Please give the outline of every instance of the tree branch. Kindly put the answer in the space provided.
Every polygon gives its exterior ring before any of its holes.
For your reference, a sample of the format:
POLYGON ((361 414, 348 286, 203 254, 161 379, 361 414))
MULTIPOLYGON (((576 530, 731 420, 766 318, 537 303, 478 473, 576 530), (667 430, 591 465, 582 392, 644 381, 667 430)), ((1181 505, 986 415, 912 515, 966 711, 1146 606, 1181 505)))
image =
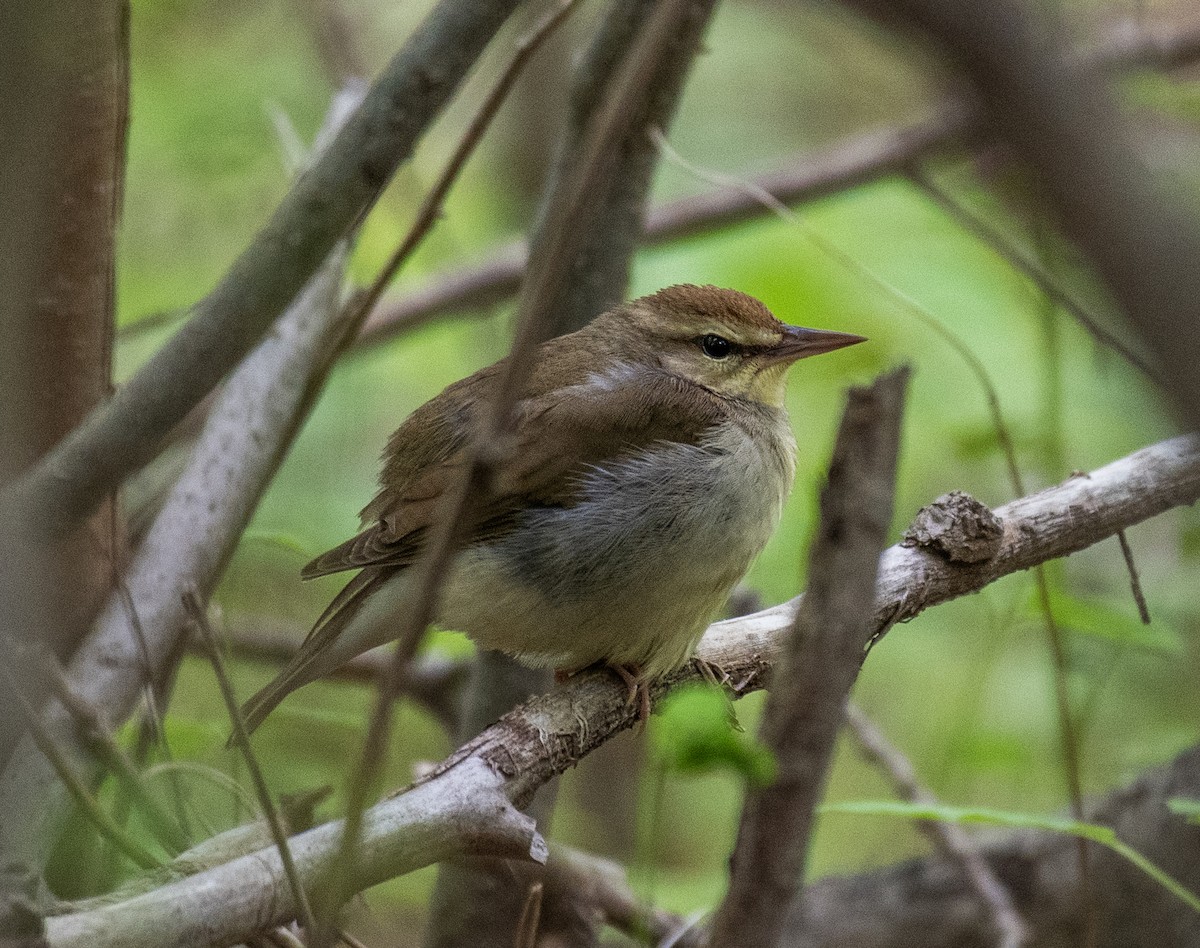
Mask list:
MULTIPOLYGON (((917 825, 949 861, 955 864, 991 916, 991 928, 999 940, 999 948, 1021 948, 1028 943, 1028 928, 1013 904, 1012 896, 991 870, 973 838, 963 827, 946 822, 923 821, 917 825)), ((895 747, 861 709, 852 704, 847 708, 847 724, 865 758, 888 775, 899 797, 908 802, 934 806, 939 802, 930 791, 920 783, 910 761, 895 747)))
MULTIPOLYGON (((831 945, 869 945, 873 948, 954 948, 995 944, 993 919, 955 860, 940 856, 908 861, 857 876, 825 878, 806 889, 804 915, 794 914, 781 944, 790 948, 820 948, 831 945)), ((978 847, 988 868, 1009 893, 1028 926, 1026 948, 1054 948, 1079 944, 1082 931, 1074 839, 1068 836, 1026 831, 991 839, 978 847)), ((1168 764, 1150 771, 1090 809, 1089 821, 1114 827, 1120 838, 1194 892, 1200 889, 1200 829, 1167 810, 1167 801, 1176 796, 1200 797, 1200 749, 1197 745, 1168 764)), ((1200 916, 1183 906, 1175 896, 1108 849, 1096 847, 1092 882, 1098 919, 1098 948, 1117 948, 1153 944, 1155 948, 1192 948, 1200 942, 1200 916)))
MULTIPOLYGON (((242 941, 265 929, 296 917, 297 912, 276 846, 270 842, 218 866, 111 905, 47 920, 48 943, 75 948, 199 948, 242 941)), ((502 780, 479 761, 469 763, 454 780, 427 785, 378 805, 368 812, 362 827, 354 878, 347 883, 355 891, 443 859, 466 855, 494 855, 544 862, 548 851, 531 820, 512 807, 504 797, 502 780)), ((339 821, 322 825, 289 840, 301 885, 309 890, 318 882, 339 842, 343 824, 339 821)), ((203 848, 206 861, 225 844, 235 853, 247 837, 244 828, 206 842, 203 848)), ((265 842, 261 832, 248 836, 256 845, 265 842)), ((185 853, 178 862, 185 867, 190 854, 185 853)))
MULTIPOLYGON (((538 788, 637 720, 622 686, 607 672, 588 672, 516 709, 464 746, 406 792, 366 813, 362 874, 355 882, 360 887, 458 852, 493 817, 501 822, 501 837, 511 846, 514 817, 492 800, 490 814, 474 812, 480 798, 498 793, 518 807, 526 804, 538 788), (442 834, 465 813, 470 819, 469 832, 448 842, 442 834)), ((1182 437, 1155 444, 1097 470, 996 508, 1002 528, 991 557, 975 563, 955 562, 938 553, 903 544, 890 547, 881 557, 872 625, 876 636, 934 605, 978 591, 1002 577, 1078 551, 1171 508, 1194 503, 1200 496, 1200 438, 1182 437)), ((134 948, 207 944, 225 938, 232 940, 294 916, 275 849, 262 834, 247 834, 244 827, 208 841, 206 849, 236 853, 239 857, 157 890, 111 906, 48 919, 50 945, 134 948)), ((804 598, 798 598, 754 614, 713 624, 699 646, 698 656, 727 670, 735 697, 763 687, 804 598)), ((301 878, 307 880, 330 858, 340 833, 338 824, 327 824, 291 840, 301 878)), ((655 700, 679 683, 702 677, 691 665, 653 688, 655 700)), ((1170 872, 1181 857, 1178 845, 1173 856, 1158 860, 1170 872)), ((1074 860, 1073 839, 1063 844, 1074 860)))
POLYGON ((1196 318, 1200 289, 1200 215, 1178 198, 1182 185, 1150 165, 1135 146, 1133 131, 1119 113, 1108 82, 1097 67, 1055 46, 1056 30, 1047 28, 1045 14, 1015 0, 994 0, 983 17, 972 6, 948 0, 849 0, 850 4, 912 30, 929 41, 972 86, 987 122, 1024 160, 1049 208, 1067 234, 1083 252, 1154 354, 1177 409, 1192 427, 1200 423, 1200 321, 1196 318))
MULTIPOLYGON (((815 154, 794 158, 775 170, 747 179, 755 187, 788 205, 805 203, 903 171, 924 160, 965 147, 976 148, 988 141, 982 116, 966 99, 948 97, 935 107, 931 116, 912 123, 890 125, 857 133, 815 154)), ((501 248, 483 263, 444 274, 398 298, 384 301, 365 325, 357 345, 368 346, 383 342, 406 330, 452 313, 491 306, 516 293, 527 258, 525 247, 517 241, 501 248)), ((647 215, 643 244, 656 245, 710 232, 764 216, 769 211, 748 192, 737 189, 722 189, 656 206, 647 215)), ((1106 69, 1135 70, 1140 68, 1177 69, 1200 60, 1200 27, 1157 32, 1142 29, 1131 23, 1113 31, 1113 35, 1081 58, 1106 69)))
POLYGON ((194 307, 191 320, 106 403, 76 429, 28 475, 1 496, 2 519, 24 532, 61 534, 88 515, 129 474, 153 458, 170 430, 254 347, 281 311, 291 303, 336 245, 365 214, 418 139, 453 94, 470 67, 519 0, 442 0, 385 70, 322 157, 300 177, 272 217, 214 290, 194 307))
POLYGON ((871 387, 851 389, 821 499, 820 519, 809 562, 809 587, 786 639, 780 667, 776 669, 760 729, 760 740, 774 753, 780 773, 771 784, 747 790, 730 870, 729 889, 714 919, 708 944, 713 948, 777 944, 789 906, 802 882, 817 804, 822 796, 848 696, 876 629, 871 617, 880 556, 891 520, 907 370, 902 368, 877 380, 871 387))

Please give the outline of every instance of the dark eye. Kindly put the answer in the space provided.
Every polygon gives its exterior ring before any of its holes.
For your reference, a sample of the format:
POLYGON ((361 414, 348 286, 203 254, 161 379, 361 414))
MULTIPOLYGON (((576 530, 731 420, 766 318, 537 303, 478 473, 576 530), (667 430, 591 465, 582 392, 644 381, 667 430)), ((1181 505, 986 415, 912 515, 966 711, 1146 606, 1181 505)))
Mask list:
POLYGON ((726 358, 733 350, 733 343, 721 336, 714 334, 709 334, 704 336, 699 340, 702 351, 711 358, 718 360, 726 358))

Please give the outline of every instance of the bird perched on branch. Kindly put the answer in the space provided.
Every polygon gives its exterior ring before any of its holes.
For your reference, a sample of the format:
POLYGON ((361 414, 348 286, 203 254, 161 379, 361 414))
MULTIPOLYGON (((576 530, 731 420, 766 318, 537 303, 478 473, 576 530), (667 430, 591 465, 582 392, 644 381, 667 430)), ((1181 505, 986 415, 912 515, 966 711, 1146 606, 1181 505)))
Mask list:
MULTIPOLYGON (((572 672, 602 662, 621 675, 644 720, 649 711, 647 682, 686 663, 706 626, 774 531, 792 482, 796 445, 784 404, 786 370, 795 361, 865 341, 858 335, 785 326, 759 301, 738 291, 680 284, 617 307, 575 333, 544 342, 515 409, 515 447, 501 462, 482 512, 444 582, 438 623, 531 664, 572 672)), ((500 361, 451 386, 412 413, 387 443, 379 491, 362 513, 363 531, 308 564, 305 578, 360 569, 328 607, 290 664, 244 707, 248 726, 255 727, 288 693, 399 634, 405 609, 416 594, 413 565, 471 455, 473 437, 503 365, 500 361)))

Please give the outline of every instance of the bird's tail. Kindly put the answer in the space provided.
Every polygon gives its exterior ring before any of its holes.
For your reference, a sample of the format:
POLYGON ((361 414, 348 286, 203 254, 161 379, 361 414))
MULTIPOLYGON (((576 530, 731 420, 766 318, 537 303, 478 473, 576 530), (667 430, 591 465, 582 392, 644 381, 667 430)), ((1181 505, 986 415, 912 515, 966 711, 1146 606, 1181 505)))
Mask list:
POLYGON ((252 733, 275 707, 293 691, 328 673, 354 655, 378 643, 370 642, 356 648, 354 643, 338 640, 359 612, 367 597, 394 573, 395 569, 366 569, 353 578, 333 600, 316 623, 297 653, 278 675, 243 704, 242 713, 248 733, 252 733))

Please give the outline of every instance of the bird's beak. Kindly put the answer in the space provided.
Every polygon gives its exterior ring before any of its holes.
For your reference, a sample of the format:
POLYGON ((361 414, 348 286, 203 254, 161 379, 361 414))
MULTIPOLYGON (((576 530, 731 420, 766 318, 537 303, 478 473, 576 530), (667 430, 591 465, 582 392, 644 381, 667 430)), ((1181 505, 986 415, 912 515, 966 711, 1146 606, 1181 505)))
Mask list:
POLYGON ((764 353, 760 359, 768 364, 783 362, 789 363, 808 357, 825 353, 867 341, 866 337, 837 331, 811 329, 793 326, 785 326, 784 336, 776 345, 764 353))

